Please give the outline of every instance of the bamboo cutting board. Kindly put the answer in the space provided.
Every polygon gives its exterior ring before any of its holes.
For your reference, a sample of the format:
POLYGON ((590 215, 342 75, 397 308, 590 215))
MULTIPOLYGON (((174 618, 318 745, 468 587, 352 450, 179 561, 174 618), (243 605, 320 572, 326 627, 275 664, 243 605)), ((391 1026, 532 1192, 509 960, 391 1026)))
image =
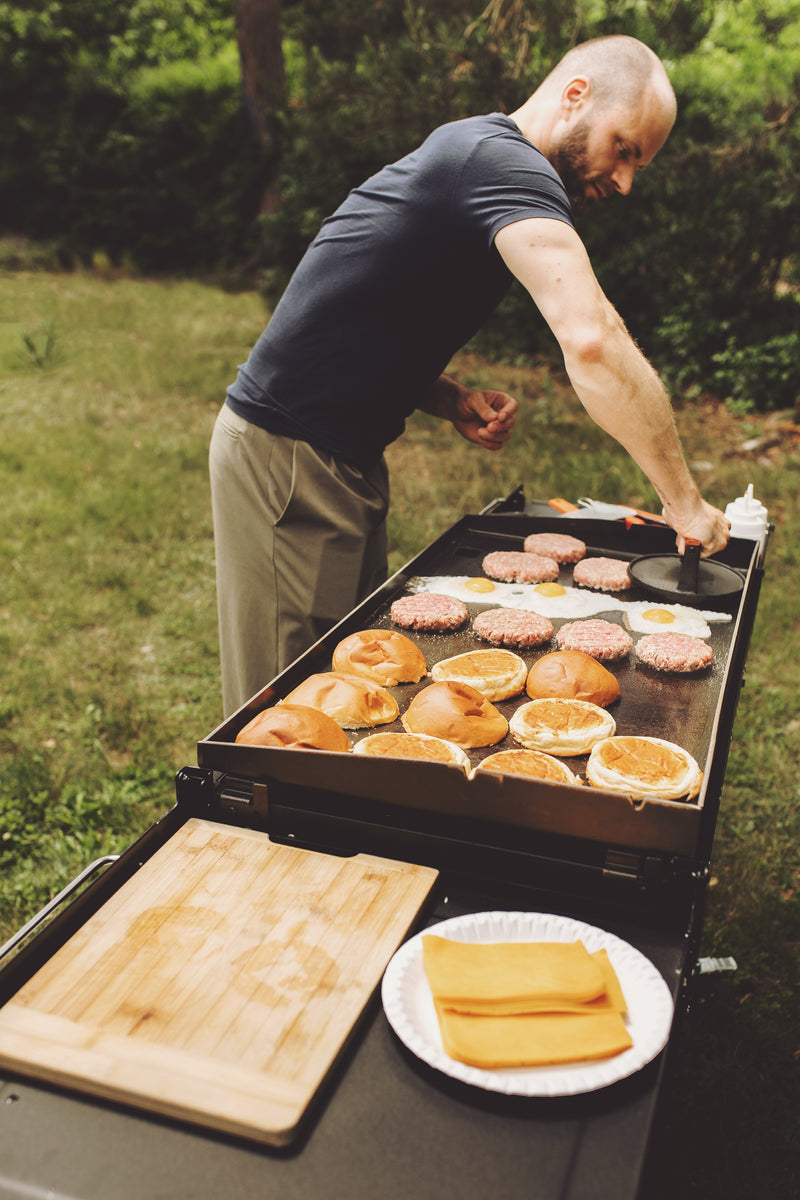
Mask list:
POLYGON ((342 858, 273 843, 262 833, 191 819, 104 905, 0 1011, 0 1064, 13 1070, 101 1097, 278 1145, 288 1141, 434 883, 436 870, 364 855, 342 858))

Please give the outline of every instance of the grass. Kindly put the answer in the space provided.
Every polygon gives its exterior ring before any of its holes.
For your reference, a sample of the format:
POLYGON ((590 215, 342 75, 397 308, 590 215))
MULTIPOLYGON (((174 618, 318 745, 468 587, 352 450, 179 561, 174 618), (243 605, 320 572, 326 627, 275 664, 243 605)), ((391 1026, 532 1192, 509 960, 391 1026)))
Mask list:
MULTIPOLYGON (((0 942, 94 857, 123 849, 172 803, 174 772, 195 759, 195 742, 218 722, 220 712, 211 524, 206 465, 208 439, 226 385, 263 325, 264 313, 255 295, 231 295, 200 285, 21 273, 0 276, 0 470, 3 500, 0 550, 0 942)), ((751 482, 776 524, 729 758, 701 954, 735 956, 738 972, 697 988, 653 1155, 646 1200, 698 1196, 791 1198, 800 1193, 797 1113, 800 1100, 800 858, 800 713, 800 608, 797 597, 800 520, 800 431, 790 416, 737 418, 710 401, 685 406, 678 415, 688 454, 708 498, 722 506, 751 482)), ((456 367, 462 380, 511 390, 522 402, 514 441, 498 456, 469 447, 438 422, 417 414, 388 455, 392 474, 391 565, 395 570, 457 518, 522 484, 529 497, 589 495, 652 509, 657 502, 648 484, 615 443, 589 422, 558 370, 491 364, 475 353, 462 353, 456 367)))

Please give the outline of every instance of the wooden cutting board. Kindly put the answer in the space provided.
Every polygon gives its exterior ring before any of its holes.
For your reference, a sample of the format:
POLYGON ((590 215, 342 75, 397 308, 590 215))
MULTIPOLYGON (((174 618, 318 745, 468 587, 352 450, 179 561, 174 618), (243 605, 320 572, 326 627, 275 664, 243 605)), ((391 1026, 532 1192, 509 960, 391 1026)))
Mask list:
POLYGON ((104 905, 0 1011, 0 1064, 13 1070, 101 1097, 277 1145, 287 1143, 438 876, 433 869, 362 855, 344 858, 272 843, 265 834, 192 818, 104 905))

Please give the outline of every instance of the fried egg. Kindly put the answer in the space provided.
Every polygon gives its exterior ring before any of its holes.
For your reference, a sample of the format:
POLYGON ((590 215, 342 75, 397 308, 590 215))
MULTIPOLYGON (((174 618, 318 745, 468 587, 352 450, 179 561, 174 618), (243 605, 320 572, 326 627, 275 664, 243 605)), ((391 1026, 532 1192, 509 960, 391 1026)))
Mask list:
POLYGON ((534 612, 547 617, 575 618, 623 608, 623 603, 607 595, 552 582, 533 584, 506 583, 463 576, 442 577, 424 577, 413 581, 414 590, 441 593, 455 597, 467 603, 481 603, 534 612))
POLYGON ((625 607, 625 620, 631 630, 640 633, 666 632, 679 633, 704 639, 710 637, 711 632, 709 620, 726 621, 731 619, 730 614, 705 612, 677 604, 652 603, 646 602, 628 602, 625 607))
POLYGON ((547 618, 575 619, 616 611, 622 611, 631 630, 639 633, 662 632, 683 633, 701 638, 710 637, 709 622, 726 622, 732 619, 728 613, 690 608, 684 605, 654 601, 623 601, 604 593, 550 582, 535 584, 505 583, 482 577, 454 576, 415 577, 410 583, 411 590, 440 593, 458 598, 466 603, 490 605, 535 612, 547 618))

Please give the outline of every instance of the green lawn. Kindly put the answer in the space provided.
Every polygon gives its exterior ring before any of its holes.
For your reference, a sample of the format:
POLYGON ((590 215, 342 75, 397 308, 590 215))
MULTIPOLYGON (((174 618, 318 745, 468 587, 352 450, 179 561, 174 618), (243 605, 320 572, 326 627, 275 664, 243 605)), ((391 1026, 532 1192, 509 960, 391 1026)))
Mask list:
MULTIPOLYGON (((233 295, 198 284, 96 279, 86 275, 7 274, 0 279, 0 473, 4 514, 0 535, 0 942, 94 857, 122 849, 172 803, 174 770, 195 760, 194 745, 220 718, 212 541, 206 463, 211 428, 226 385, 264 323, 262 304, 254 294, 233 295)), ((799 628, 800 432, 790 419, 735 419, 716 403, 698 402, 678 413, 688 452, 708 499, 722 506, 752 482, 776 523, 723 794, 702 954, 735 956, 739 971, 698 994, 688 1021, 647 1197, 761 1197, 788 1200, 800 1194, 798 1122, 800 1107, 800 860, 800 653, 799 628)), ((429 418, 415 417, 389 453, 394 495, 390 531, 394 570, 454 520, 523 483, 528 497, 589 496, 653 509, 656 497, 623 452, 589 422, 558 371, 489 364, 477 354, 463 354, 456 366, 463 380, 513 390, 523 407, 515 439, 499 456, 486 455, 429 418)))

